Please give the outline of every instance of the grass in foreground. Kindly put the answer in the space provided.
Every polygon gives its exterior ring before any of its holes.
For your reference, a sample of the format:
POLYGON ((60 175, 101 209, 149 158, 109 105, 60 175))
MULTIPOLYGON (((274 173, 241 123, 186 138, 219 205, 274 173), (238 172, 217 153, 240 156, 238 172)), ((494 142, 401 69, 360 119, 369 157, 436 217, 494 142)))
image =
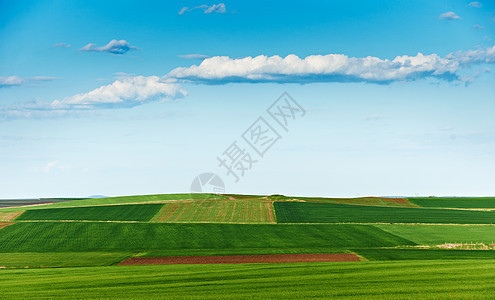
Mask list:
POLYGON ((64 208, 41 209, 37 210, 27 210, 22 214, 16 218, 16 221, 35 220, 79 220, 102 221, 149 221, 161 208, 163 204, 136 204, 134 205, 123 205, 101 206, 86 207, 64 208))
POLYGON ((475 224, 491 224, 495 222, 495 211, 474 211, 443 209, 411 208, 406 208, 350 205, 327 203, 280 202, 275 202, 274 205, 278 223, 338 223, 342 222, 371 223, 440 223, 475 224))
POLYGON ((479 259, 495 259, 495 251, 487 250, 448 250, 438 249, 440 250, 432 249, 355 249, 354 252, 369 260, 380 260, 384 261, 391 260, 446 260, 479 259))
POLYGON ((343 248, 354 247, 359 248, 404 245, 414 245, 414 243, 370 225, 327 224, 301 225, 253 224, 175 224, 153 223, 118 223, 84 222, 21 222, 6 227, 0 230, 0 252, 63 252, 67 251, 86 252, 93 251, 120 252, 124 251, 139 252, 179 249, 239 249, 254 248, 258 249, 285 248, 343 248))
POLYGON ((281 264, 200 265, 144 266, 124 266, 54 269, 12 270, 1 270, 0 275, 0 295, 8 299, 21 298, 25 299, 54 298, 109 298, 120 299, 169 298, 208 299, 231 299, 235 298, 252 299, 293 299, 316 298, 369 299, 492 299, 495 292, 495 260, 490 260, 455 261, 419 261, 327 263, 281 264))
POLYGON ((177 202, 164 204, 161 210, 153 217, 152 222, 162 222, 169 223, 178 222, 183 223, 187 222, 191 223, 198 222, 223 223, 275 223, 275 217, 273 205, 269 202, 257 201, 243 201, 221 200, 207 200, 203 201, 177 202))
POLYGON ((23 268, 60 267, 71 267, 94 266, 109 266, 117 263, 127 258, 131 257, 134 253, 112 253, 90 252, 59 252, 57 253, 2 253, 0 256, 0 268, 23 268))

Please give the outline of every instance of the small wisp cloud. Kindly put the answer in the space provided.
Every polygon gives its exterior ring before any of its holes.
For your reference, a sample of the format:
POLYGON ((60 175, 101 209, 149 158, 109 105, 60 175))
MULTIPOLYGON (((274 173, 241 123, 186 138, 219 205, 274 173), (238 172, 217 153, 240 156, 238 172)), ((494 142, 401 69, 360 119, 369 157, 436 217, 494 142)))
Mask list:
POLYGON ((441 14, 439 17, 439 19, 452 20, 461 20, 461 17, 460 17, 455 13, 451 11, 450 12, 446 12, 441 14))
POLYGON ((138 50, 138 48, 134 46, 130 45, 131 44, 124 40, 119 40, 113 39, 106 45, 101 47, 97 47, 96 44, 91 43, 79 49, 79 51, 94 52, 105 52, 117 55, 121 55, 126 53, 131 50, 138 50))
POLYGON ((221 13, 222 14, 226 13, 226 7, 224 3, 220 3, 218 4, 214 4, 210 6, 209 6, 205 4, 193 7, 184 7, 179 11, 178 15, 183 15, 184 13, 192 11, 197 9, 201 9, 203 10, 205 14, 217 13, 221 13))
POLYGON ((211 56, 200 54, 186 54, 182 55, 178 55, 178 57, 188 59, 205 59, 210 57, 211 56))
POLYGON ((468 6, 476 8, 481 8, 482 6, 482 4, 480 2, 476 1, 469 3, 468 6))
POLYGON ((26 84, 53 80, 57 79, 56 77, 42 76, 29 77, 7 76, 0 76, 0 88, 8 87, 25 85, 26 84))

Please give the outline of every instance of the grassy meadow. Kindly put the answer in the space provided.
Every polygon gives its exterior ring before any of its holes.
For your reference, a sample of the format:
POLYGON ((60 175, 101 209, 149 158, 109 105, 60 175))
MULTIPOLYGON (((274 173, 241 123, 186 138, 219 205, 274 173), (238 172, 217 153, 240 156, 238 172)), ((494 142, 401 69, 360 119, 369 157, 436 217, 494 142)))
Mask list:
POLYGON ((336 263, 272 264, 182 265, 156 266, 123 266, 80 268, 17 270, 1 270, 0 275, 0 288, 1 296, 7 299, 71 298, 154 299, 172 298, 183 299, 292 299, 315 298, 368 299, 492 299, 495 292, 495 267, 494 260, 462 260, 454 261, 441 261, 350 262, 336 263))

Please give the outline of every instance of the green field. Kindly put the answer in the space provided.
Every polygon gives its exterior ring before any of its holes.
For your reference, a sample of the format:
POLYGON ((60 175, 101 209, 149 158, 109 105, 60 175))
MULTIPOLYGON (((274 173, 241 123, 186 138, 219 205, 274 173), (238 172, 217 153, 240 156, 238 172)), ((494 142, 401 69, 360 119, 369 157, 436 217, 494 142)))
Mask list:
POLYGON ((176 223, 194 223, 198 222, 205 223, 275 223, 275 218, 274 209, 272 203, 265 201, 243 201, 221 200, 206 200, 204 201, 179 201, 172 203, 168 203, 164 204, 160 211, 153 217, 152 222, 176 223))
POLYGON ((33 210, 27 210, 15 219, 16 221, 37 220, 79 220, 102 221, 149 221, 161 208, 163 204, 136 204, 134 205, 120 205, 98 206, 67 208, 57 208, 33 210))
POLYGON ((481 250, 460 250, 428 249, 354 249, 353 251, 358 254, 369 260, 380 260, 384 261, 393 260, 442 260, 477 259, 495 259, 495 251, 481 250))
POLYGON ((52 298, 86 298, 141 299, 145 298, 210 299, 294 299, 317 298, 374 299, 492 299, 495 292, 495 260, 460 260, 456 261, 421 261, 328 263, 284 264, 201 265, 135 266, 18 270, 1 270, 0 275, 0 296, 7 299, 18 298, 29 299, 52 298))
POLYGON ((419 206, 425 207, 429 207, 462 208, 491 208, 495 209, 495 197, 479 197, 475 198, 461 197, 453 197, 449 198, 445 197, 424 197, 422 198, 419 197, 415 198, 408 198, 409 201, 419 206))
POLYGON ((404 245, 414 245, 414 243, 372 226, 366 225, 316 225, 214 224, 174 224, 152 223, 119 223, 65 222, 23 222, 8 226, 0 230, 0 252, 70 252, 111 251, 124 252, 131 251, 140 252, 158 250, 181 249, 229 249, 260 248, 264 249, 273 248, 335 248, 358 247, 374 247, 404 245))
POLYGON ((495 226, 489 225, 455 225, 457 226, 449 225, 374 225, 374 226, 383 230, 412 241, 420 245, 436 245, 444 243, 460 243, 481 242, 487 244, 493 244, 495 240, 495 226))
POLYGON ((406 207, 401 208, 393 207, 368 206, 325 203, 284 202, 275 202, 274 205, 278 223, 444 223, 448 224, 452 223, 463 224, 490 224, 495 223, 495 211, 475 211, 444 209, 410 208, 406 207))
POLYGON ((55 253, 4 253, 0 254, 0 267, 11 268, 23 268, 27 267, 32 268, 55 267, 71 267, 94 266, 108 266, 116 264, 121 261, 132 256, 134 253, 112 253, 90 252, 59 252, 55 253))
POLYGON ((327 203, 350 204, 357 205, 380 206, 406 207, 418 207, 418 205, 412 203, 407 199, 403 198, 373 197, 345 198, 315 198, 301 197, 297 197, 297 199, 302 200, 306 202, 327 203))
MULTIPOLYGON (((133 204, 151 202, 166 202, 172 200, 184 200, 191 199, 191 194, 159 194, 157 195, 149 195, 127 196, 115 197, 88 199, 62 202, 37 206, 29 207, 30 210, 52 208, 79 207, 82 206, 108 205, 117 204, 133 204)), ((208 194, 196 194, 195 199, 203 197, 210 199, 224 199, 227 197, 208 194)), ((24 210, 27 208, 12 207, 14 208, 0 208, 0 212, 12 212, 24 210)))
MULTIPOLYGON (((30 207, 0 209, 0 224, 0 270, 0 298, 165 298, 229 299, 236 298, 264 299, 271 298, 326 298, 335 297, 355 299, 424 299, 491 298, 495 290, 495 250, 447 250, 435 246, 447 243, 482 243, 484 248, 491 249, 495 239, 494 212, 417 207, 446 205, 410 201, 406 199, 369 197, 344 199, 332 198, 297 198, 278 195, 264 196, 234 195, 214 196, 205 194, 203 199, 191 199, 189 194, 176 194, 77 200, 30 207), (242 255, 312 253, 353 253, 365 260, 361 262, 215 265, 117 266, 118 262, 134 256, 147 257, 213 255, 242 255), (335 223, 367 223, 363 224, 339 224, 335 223)), ((456 198, 445 201, 472 201, 456 198)))

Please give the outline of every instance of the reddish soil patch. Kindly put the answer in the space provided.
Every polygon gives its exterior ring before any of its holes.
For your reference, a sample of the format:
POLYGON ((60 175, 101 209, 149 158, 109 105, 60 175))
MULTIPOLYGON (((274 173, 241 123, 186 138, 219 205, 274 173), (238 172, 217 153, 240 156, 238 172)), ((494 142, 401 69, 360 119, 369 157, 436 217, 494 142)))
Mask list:
POLYGON ((410 201, 408 199, 404 198, 380 198, 380 199, 390 202, 395 203, 410 204, 410 201))
POLYGON ((265 255, 237 255, 215 256, 189 256, 167 257, 136 257, 130 258, 118 264, 121 265, 153 265, 176 264, 229 264, 252 263, 291 263, 314 262, 332 262, 355 261, 359 261, 360 259, 357 255, 349 253, 320 253, 318 254, 287 254, 265 255))
POLYGON ((3 223, 5 222, 0 222, 0 229, 1 229, 9 225, 15 224, 14 223, 10 222, 7 222, 3 223))

